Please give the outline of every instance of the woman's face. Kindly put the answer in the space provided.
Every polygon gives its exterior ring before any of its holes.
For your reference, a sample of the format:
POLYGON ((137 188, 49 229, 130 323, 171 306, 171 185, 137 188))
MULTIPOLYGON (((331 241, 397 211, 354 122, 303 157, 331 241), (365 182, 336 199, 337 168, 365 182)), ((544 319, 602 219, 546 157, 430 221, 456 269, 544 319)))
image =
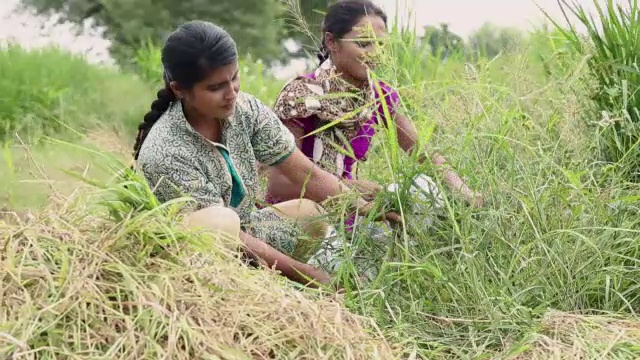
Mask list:
POLYGON ((336 67, 342 74, 359 82, 363 82, 368 80, 367 68, 375 68, 374 57, 378 41, 386 35, 386 26, 382 18, 378 16, 365 16, 360 19, 349 33, 348 33, 341 39, 337 39, 331 34, 326 34, 326 44, 331 54, 331 59, 336 67))
POLYGON ((182 99, 186 108, 199 118, 207 120, 228 118, 234 113, 235 109, 236 101, 240 86, 237 61, 211 71, 206 78, 199 82, 191 89, 187 91, 181 90, 174 82, 170 85, 178 97, 182 99))

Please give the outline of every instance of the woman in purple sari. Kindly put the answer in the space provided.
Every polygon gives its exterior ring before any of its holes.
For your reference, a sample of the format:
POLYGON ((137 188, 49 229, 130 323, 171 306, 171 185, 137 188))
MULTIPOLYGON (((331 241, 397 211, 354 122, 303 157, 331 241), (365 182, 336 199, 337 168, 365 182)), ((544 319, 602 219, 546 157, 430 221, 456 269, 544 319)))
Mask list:
MULTIPOLYGON (((323 169, 344 180, 347 185, 365 195, 373 196, 382 189, 380 185, 368 180, 357 179, 357 163, 366 161, 372 138, 375 134, 375 125, 396 126, 399 145, 407 152, 414 151, 418 134, 412 122, 405 116, 396 112, 400 99, 398 93, 384 82, 375 83, 370 80, 369 71, 376 65, 372 60, 376 45, 374 39, 383 38, 386 33, 387 17, 379 7, 367 0, 345 0, 330 6, 324 19, 322 47, 319 56, 321 64, 314 72, 291 80, 284 86, 275 104, 274 109, 279 118, 296 137, 298 146, 306 156, 323 169), (330 124, 328 128, 309 134, 330 124)), ((268 180, 267 202, 274 203, 300 198, 302 189, 289 183, 286 177, 276 171, 271 171, 268 180)), ((461 193, 472 206, 483 206, 482 195, 471 191, 454 171, 446 168, 444 157, 436 153, 430 157, 434 164, 442 168, 446 184, 452 189, 461 193)), ((421 156, 420 162, 427 160, 429 156, 421 156)))

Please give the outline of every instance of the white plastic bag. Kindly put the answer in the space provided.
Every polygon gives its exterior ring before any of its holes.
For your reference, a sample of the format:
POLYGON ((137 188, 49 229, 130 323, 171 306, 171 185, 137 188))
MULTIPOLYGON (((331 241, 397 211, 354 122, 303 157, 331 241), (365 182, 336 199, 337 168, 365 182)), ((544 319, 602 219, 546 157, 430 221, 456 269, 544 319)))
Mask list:
MULTIPOLYGON (((433 222, 433 216, 439 212, 444 207, 444 199, 437 185, 433 179, 428 176, 423 174, 419 174, 412 180, 412 184, 409 190, 412 200, 410 204, 402 204, 404 205, 408 205, 408 209, 415 215, 424 215, 427 225, 431 225, 433 222)), ((394 183, 387 186, 387 191, 392 192, 398 191, 399 185, 394 183)))

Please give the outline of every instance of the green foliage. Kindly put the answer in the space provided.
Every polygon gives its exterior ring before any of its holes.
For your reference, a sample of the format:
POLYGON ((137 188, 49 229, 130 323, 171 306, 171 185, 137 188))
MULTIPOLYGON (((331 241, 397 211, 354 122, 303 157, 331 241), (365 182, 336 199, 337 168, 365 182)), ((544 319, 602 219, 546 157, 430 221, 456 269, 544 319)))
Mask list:
MULTIPOLYGON (((403 112, 416 122, 422 143, 427 149, 440 151, 471 186, 487 195, 487 207, 477 210, 470 209, 444 185, 443 179, 430 164, 417 165, 414 158, 398 152, 392 129, 382 129, 366 167, 359 167, 363 177, 387 184, 401 180, 401 188, 414 172, 422 172, 437 179, 447 198, 443 216, 413 214, 407 210, 417 200, 400 193, 407 228, 398 232, 392 249, 380 252, 380 239, 371 239, 363 228, 352 241, 361 253, 371 251, 384 261, 375 283, 350 293, 352 303, 362 314, 376 318, 378 324, 397 338, 417 346, 421 358, 499 358, 507 354, 519 354, 526 358, 551 358, 553 352, 537 341, 548 334, 549 309, 586 314, 616 313, 629 319, 640 305, 638 248, 637 213, 638 187, 614 182, 602 186, 598 180, 599 171, 592 166, 596 156, 589 152, 593 138, 576 113, 575 85, 581 60, 556 33, 539 31, 527 40, 527 47, 491 60, 482 57, 473 65, 451 56, 446 63, 431 57, 424 58, 412 35, 398 30, 392 32, 375 75, 396 86, 403 97, 403 112), (544 72, 544 65, 558 66, 550 73, 544 72)), ((608 340, 595 340, 579 346, 561 335, 552 341, 552 348, 578 346, 576 351, 586 357, 609 351, 608 340)), ((636 335, 630 346, 616 346, 608 356, 638 357, 636 335)), ((568 352, 559 357, 572 357, 568 352)))
POLYGON ((432 26, 424 26, 424 34, 421 41, 426 43, 430 46, 430 50, 433 56, 435 56, 444 59, 452 55, 459 53, 465 49, 465 44, 463 39, 458 35, 450 31, 447 24, 441 24, 439 28, 432 26))
POLYGON ((95 20, 96 25, 106 27, 105 36, 113 41, 112 53, 120 64, 128 65, 132 62, 135 51, 145 40, 150 39, 155 43, 161 43, 172 30, 184 22, 196 19, 211 21, 225 28, 237 41, 239 51, 243 54, 250 53, 257 57, 268 61, 281 58, 284 53, 280 42, 284 33, 283 17, 285 9, 280 0, 266 0, 260 1, 244 0, 228 0, 211 2, 207 0, 189 0, 185 2, 145 0, 23 0, 24 4, 34 7, 39 13, 59 12, 61 21, 69 21, 79 24, 90 18, 95 20))
POLYGON ((640 181, 640 147, 640 94, 637 90, 640 86, 640 69, 637 65, 640 61, 640 14, 637 0, 628 0, 626 8, 609 0, 604 7, 597 1, 593 1, 598 13, 595 18, 585 10, 581 3, 562 0, 560 4, 565 12, 574 15, 587 30, 586 41, 576 27, 572 26, 567 31, 558 26, 564 34, 573 48, 582 54, 588 56, 587 64, 591 76, 585 80, 591 88, 592 124, 597 127, 598 134, 597 138, 604 160, 617 165, 618 173, 630 180, 640 181))
MULTIPOLYGON (((161 43, 174 28, 187 21, 198 19, 211 21, 225 28, 236 40, 240 54, 250 54, 267 62, 285 59, 290 56, 282 46, 282 40, 291 37, 296 40, 309 41, 287 16, 286 0, 265 0, 256 2, 252 0, 227 0, 221 1, 189 0, 185 2, 144 0, 22 0, 24 5, 34 8, 40 15, 55 12, 61 15, 60 21, 69 21, 76 24, 82 24, 85 20, 92 19, 96 25, 106 27, 105 36, 112 41, 111 53, 121 65, 131 65, 134 59, 136 49, 148 39, 157 44, 161 43)), ((306 20, 317 21, 318 16, 314 9, 326 8, 326 1, 303 1, 304 5, 300 6, 301 16, 306 20)))
POLYGON ((116 150, 128 156, 136 129, 154 96, 154 91, 150 86, 131 75, 120 73, 114 70, 90 65, 82 58, 57 49, 26 50, 17 46, 9 46, 0 50, 0 142, 3 154, 0 164, 0 210, 5 207, 18 210, 35 209, 47 203, 50 197, 75 191, 76 187, 61 170, 72 168, 97 176, 105 172, 94 172, 95 164, 102 161, 85 153, 79 153, 68 148, 62 149, 46 139, 51 137, 64 138, 92 146, 116 150))
POLYGON ((287 9, 285 19, 285 27, 287 36, 297 41, 300 45, 300 49, 296 55, 305 56, 309 54, 314 57, 320 45, 320 40, 322 36, 322 23, 326 9, 337 0, 281 0, 287 9))
MULTIPOLYGON (((371 238, 371 233, 362 227, 348 237, 351 251, 368 254, 381 265, 378 277, 370 284, 350 283, 344 301, 355 312, 375 320, 388 337, 406 350, 405 358, 602 358, 639 358, 640 323, 636 313, 640 305, 640 239, 639 186, 614 177, 603 178, 593 151, 594 135, 578 106, 588 98, 579 82, 583 67, 594 69, 596 55, 585 59, 560 32, 541 29, 527 36, 520 48, 492 59, 481 56, 472 64, 463 56, 449 56, 446 62, 424 54, 425 44, 421 44, 414 33, 394 28, 380 56, 382 62, 374 75, 398 89, 403 99, 400 111, 409 116, 418 128, 420 146, 441 152, 471 187, 484 193, 488 204, 482 209, 470 209, 444 185, 441 175, 430 163, 421 164, 398 149, 394 127, 380 128, 367 163, 359 168, 361 177, 387 184, 398 181, 404 190, 412 174, 423 173, 437 180, 446 199, 442 215, 412 214, 407 205, 418 201, 402 190, 396 199, 408 225, 388 237, 371 238)), ((145 228, 139 238, 171 232, 146 186, 125 182, 133 187, 118 186, 106 192, 111 218, 123 221, 106 229, 109 234, 118 234, 118 246, 126 244, 132 229, 145 228)), ((269 295, 284 288, 260 280, 243 296, 242 311, 226 313, 247 315, 241 319, 272 329, 274 323, 284 326, 275 330, 291 334, 279 303, 262 316, 261 310, 278 299, 253 297, 258 289, 269 295)), ((263 65, 248 58, 242 58, 242 88, 270 104, 281 85, 265 75, 263 65)), ((87 96, 128 78, 108 108, 129 106, 141 115, 149 106, 148 98, 133 104, 124 100, 154 94, 149 89, 132 96, 127 87, 142 87, 124 75, 106 71, 103 83, 90 81, 87 96)), ((76 173, 84 174, 86 164, 78 151, 47 150, 45 172, 52 167, 75 167, 76 173), (55 161, 63 156, 70 160, 61 165, 55 161)), ((137 53, 140 76, 157 85, 161 76, 156 47, 150 46, 137 53)), ((141 331, 140 339, 166 339, 164 330, 172 326, 164 315, 155 317, 141 331)), ((31 179, 19 170, 24 162, 5 147, 3 157, 5 168, 25 179, 31 179)), ((345 259, 336 276, 343 277, 357 271, 353 260, 345 259)), ((286 355, 305 354, 297 342, 288 342, 286 355)), ((40 345, 42 335, 34 331, 26 335, 31 344, 40 345)), ((201 292, 195 304, 210 304, 214 298, 201 292)), ((96 241, 103 248, 113 249, 110 235, 96 241)), ((243 280, 254 280, 264 272, 242 273, 243 280)), ((214 336, 209 336, 202 344, 216 344, 214 336)), ((215 262, 216 266, 227 266, 227 258, 215 262)), ((314 328, 314 336, 321 339, 326 335, 314 328)), ((129 252, 144 261, 144 252, 129 252)), ((134 131, 118 139, 134 139, 134 131)), ((603 67, 612 59, 600 57, 603 67)), ((68 341, 73 349, 85 346, 68 341)), ((65 224, 65 234, 76 232, 65 224)), ((106 163, 100 157, 89 164, 106 163)), ((77 183, 67 180, 66 186, 76 187, 77 183)), ((308 330, 308 317, 300 323, 308 330)), ((38 320, 38 327, 52 324, 38 320)), ((100 333, 99 346, 106 346, 100 333)), ((250 339, 261 339, 258 331, 250 339)), ((87 244, 88 236, 77 243, 87 244)), ((228 278, 216 275, 214 281, 228 278)))
POLYGON ((145 81, 156 86, 163 86, 164 76, 161 58, 161 48, 155 45, 151 40, 147 40, 143 45, 136 49, 135 56, 135 72, 145 81))
POLYGON ((26 138, 35 138, 41 135, 58 134, 64 130, 82 131, 103 122, 123 124, 132 122, 132 118, 139 116, 139 112, 131 113, 130 108, 146 97, 139 94, 148 90, 145 86, 132 80, 130 76, 120 75, 110 70, 97 68, 88 64, 80 57, 71 55, 59 49, 48 49, 27 51, 17 46, 11 45, 0 51, 0 141, 13 139, 16 133, 26 138), (131 104, 117 105, 116 101, 127 101, 131 104))
POLYGON ((498 27, 489 23, 485 23, 470 36, 468 45, 470 49, 476 57, 483 57, 492 58, 503 52, 515 51, 522 43, 524 39, 524 35, 518 28, 498 27))

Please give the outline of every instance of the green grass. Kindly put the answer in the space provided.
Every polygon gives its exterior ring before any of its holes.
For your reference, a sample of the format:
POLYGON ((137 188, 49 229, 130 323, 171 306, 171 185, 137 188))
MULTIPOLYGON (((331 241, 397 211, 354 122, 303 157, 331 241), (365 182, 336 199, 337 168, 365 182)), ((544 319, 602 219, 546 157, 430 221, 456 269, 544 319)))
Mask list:
POLYGON ((84 132, 98 124, 111 126, 118 125, 126 125, 130 127, 138 121, 146 103, 150 101, 149 86, 131 76, 119 74, 114 70, 89 65, 81 57, 71 55, 61 50, 49 48, 41 50, 26 51, 18 46, 12 45, 0 52, 0 83, 2 87, 0 99, 0 139, 7 141, 13 140, 16 133, 24 137, 35 138, 44 135, 60 134, 67 130, 84 132))
POLYGON ((574 51, 589 57, 586 61, 590 75, 585 82, 589 84, 590 106, 593 118, 587 123, 598 131, 597 143, 603 159, 613 165, 617 173, 633 181, 640 179, 638 171, 638 158, 640 154, 638 147, 640 141, 638 124, 640 123, 640 95, 637 90, 640 85, 640 69, 637 64, 640 59, 640 18, 637 0, 629 0, 622 2, 609 0, 604 4, 598 1, 593 2, 597 13, 591 15, 580 2, 563 0, 558 2, 566 16, 571 15, 578 19, 577 23, 584 26, 587 30, 588 43, 584 41, 584 35, 578 32, 573 23, 568 30, 555 25, 565 35, 574 51))
MULTIPOLYGON (((391 343, 401 345, 403 354, 429 358, 630 358, 640 357, 640 320, 635 313, 640 306, 640 248, 639 185, 628 182, 600 161, 596 131, 590 126, 589 89, 582 81, 590 68, 584 55, 575 51, 558 32, 534 32, 518 51, 468 64, 453 57, 445 63, 424 58, 395 32, 379 75, 399 89, 403 98, 403 110, 418 126, 423 144, 429 151, 438 149, 473 188, 485 194, 487 202, 483 209, 471 209, 448 190, 445 214, 428 227, 423 217, 404 213, 408 229, 398 234, 395 247, 378 249, 363 231, 354 239, 356 247, 385 261, 377 279, 366 288, 349 281, 344 303, 351 311, 373 319, 391 343)), ((119 288, 100 287, 98 294, 114 291, 127 300, 143 291, 154 295, 156 308, 175 309, 171 291, 181 279, 165 277, 161 285, 147 285, 157 280, 125 253, 140 254, 136 261, 145 261, 142 239, 152 239, 165 232, 178 238, 172 216, 151 211, 133 211, 128 202, 117 225, 103 215, 91 215, 87 221, 98 226, 85 232, 77 220, 95 200, 83 199, 78 211, 62 212, 61 220, 27 237, 31 251, 11 260, 16 264, 46 254, 49 273, 63 269, 65 250, 77 271, 84 266, 96 273, 113 275, 107 283, 133 274, 119 288), (118 243, 117 260, 128 264, 126 269, 103 263, 78 240, 89 240, 98 233, 99 243, 118 243), (71 234, 73 246, 65 246, 62 229, 71 234), (155 220, 147 222, 144 213, 155 220)), ((221 342, 247 353, 266 348, 283 350, 282 357, 296 352, 318 357, 327 343, 314 343, 306 332, 301 341, 295 336, 304 326, 292 327, 284 339, 259 324, 277 321, 284 312, 270 307, 263 313, 249 301, 242 304, 267 320, 255 322, 250 316, 230 319, 257 333, 237 342, 225 336, 221 342)), ((116 313, 137 336, 145 335, 146 355, 166 354, 166 337, 193 344, 191 348, 215 353, 200 336, 223 336, 180 322, 180 336, 176 335, 177 324, 152 312, 127 314, 121 309, 116 313)), ((406 180, 418 171, 440 180, 433 167, 398 152, 392 133, 382 130, 362 175, 386 183, 406 180)), ((137 122, 147 107, 152 89, 138 95, 145 100, 122 107, 124 99, 132 99, 129 87, 123 94, 114 91, 109 108, 137 115, 114 117, 114 123, 123 124, 113 148, 90 137, 98 147, 115 149, 125 163, 134 131, 125 125, 137 122)), ((71 147, 52 144, 32 150, 48 168, 71 168, 82 173, 85 163, 104 164, 102 159, 71 147)), ((211 269, 234 283, 219 284, 230 301, 249 298, 259 274, 237 268, 211 269)), ((249 66, 241 87, 271 105, 281 84, 261 75, 261 71, 249 66)), ((45 325, 31 312, 27 322, 12 322, 14 327, 0 330, 31 346, 44 346, 35 330, 45 325)), ((78 312, 71 311, 71 318, 55 317, 56 333, 83 334, 78 312)), ((110 89, 121 83, 145 88, 144 82, 104 70, 96 70, 110 89)), ((7 169, 29 168, 17 149, 4 157, 7 169)), ((70 349, 84 349, 92 343, 95 354, 105 351, 93 336, 86 343, 68 341, 70 349)), ((35 194, 34 190, 21 191, 10 185, 15 204, 35 194)), ((204 295, 200 294, 196 303, 218 304, 221 295, 204 295)), ((50 281, 41 294, 67 294, 50 281)), ((50 355, 62 344, 54 340, 40 351, 50 355)), ((354 266, 347 261, 339 275, 347 281, 354 266)), ((107 178, 108 172, 98 167, 89 177, 107 178)), ((202 314, 207 320, 217 316, 211 305, 202 314)), ((117 199, 133 199, 119 186, 117 199)), ((273 305, 273 298, 260 297, 261 304, 273 305)), ((25 169, 12 171, 26 179, 29 174, 25 169)), ((401 195, 401 203, 410 204, 414 199, 401 195)), ((274 291, 283 291, 279 284, 268 282, 274 291)), ((11 235, 10 241, 27 241, 18 235, 11 235)), ((101 250, 110 257, 113 248, 106 246, 101 250)), ((134 341, 123 337, 119 340, 133 347, 134 341)), ((212 256, 227 259, 218 248, 212 256)), ((14 226, 5 234, 21 234, 14 226)), ((30 206, 41 200, 24 200, 30 206)), ((102 111, 90 110, 99 119, 102 111)), ((140 194, 134 201, 148 201, 140 194)), ((120 346, 118 354, 130 354, 120 346)), ((82 91, 92 98, 92 89, 82 91)), ((342 352, 335 358, 350 358, 342 352)), ((337 343, 328 341, 333 352, 337 343)), ((81 95, 75 101, 85 104, 81 95)))
POLYGON ((68 195, 76 186, 60 171, 71 168, 93 168, 96 160, 75 150, 57 146, 47 139, 52 137, 91 145, 91 142, 108 143, 121 136, 119 147, 132 141, 133 133, 152 99, 153 93, 149 85, 131 75, 121 74, 114 70, 90 65, 81 58, 53 48, 27 51, 14 44, 0 51, 0 140, 2 147, 3 160, 0 164, 0 208, 24 211, 44 206, 57 192, 68 195), (83 140, 88 134, 92 135, 88 142, 83 140))
MULTIPOLYGON (((545 315, 553 311, 577 312, 583 315, 615 313, 637 321, 635 312, 640 305, 639 261, 640 241, 637 214, 639 187, 611 174, 600 162, 594 139, 598 134, 584 121, 589 113, 582 96, 587 95, 582 82, 585 69, 582 56, 572 52, 561 39, 549 40, 552 34, 536 33, 526 47, 515 53, 473 64, 453 60, 446 63, 416 62, 417 54, 403 43, 395 43, 386 55, 387 63, 380 72, 384 78, 399 87, 404 97, 405 112, 417 122, 427 149, 441 151, 474 189, 484 192, 488 206, 479 210, 470 209, 448 191, 450 204, 445 217, 432 226, 424 225, 424 217, 405 214, 411 232, 398 238, 396 254, 387 260, 385 269, 373 286, 352 294, 351 304, 364 314, 376 318, 378 324, 395 334, 395 338, 418 344, 424 358, 455 357, 492 357, 498 354, 538 353, 537 341, 550 334, 543 327, 545 315)), ((436 173, 430 165, 417 166, 412 158, 397 153, 395 140, 383 132, 371 161, 365 169, 368 176, 386 183, 400 179, 408 179, 419 170, 435 177, 436 173)), ((630 346, 613 346, 607 351, 610 339, 581 343, 573 354, 637 357, 640 338, 635 332, 630 346)), ((375 246, 364 234, 360 240, 364 250, 375 246)), ((405 195, 402 202, 411 203, 412 199, 405 195)), ((545 358, 550 353, 536 355, 545 358)))

